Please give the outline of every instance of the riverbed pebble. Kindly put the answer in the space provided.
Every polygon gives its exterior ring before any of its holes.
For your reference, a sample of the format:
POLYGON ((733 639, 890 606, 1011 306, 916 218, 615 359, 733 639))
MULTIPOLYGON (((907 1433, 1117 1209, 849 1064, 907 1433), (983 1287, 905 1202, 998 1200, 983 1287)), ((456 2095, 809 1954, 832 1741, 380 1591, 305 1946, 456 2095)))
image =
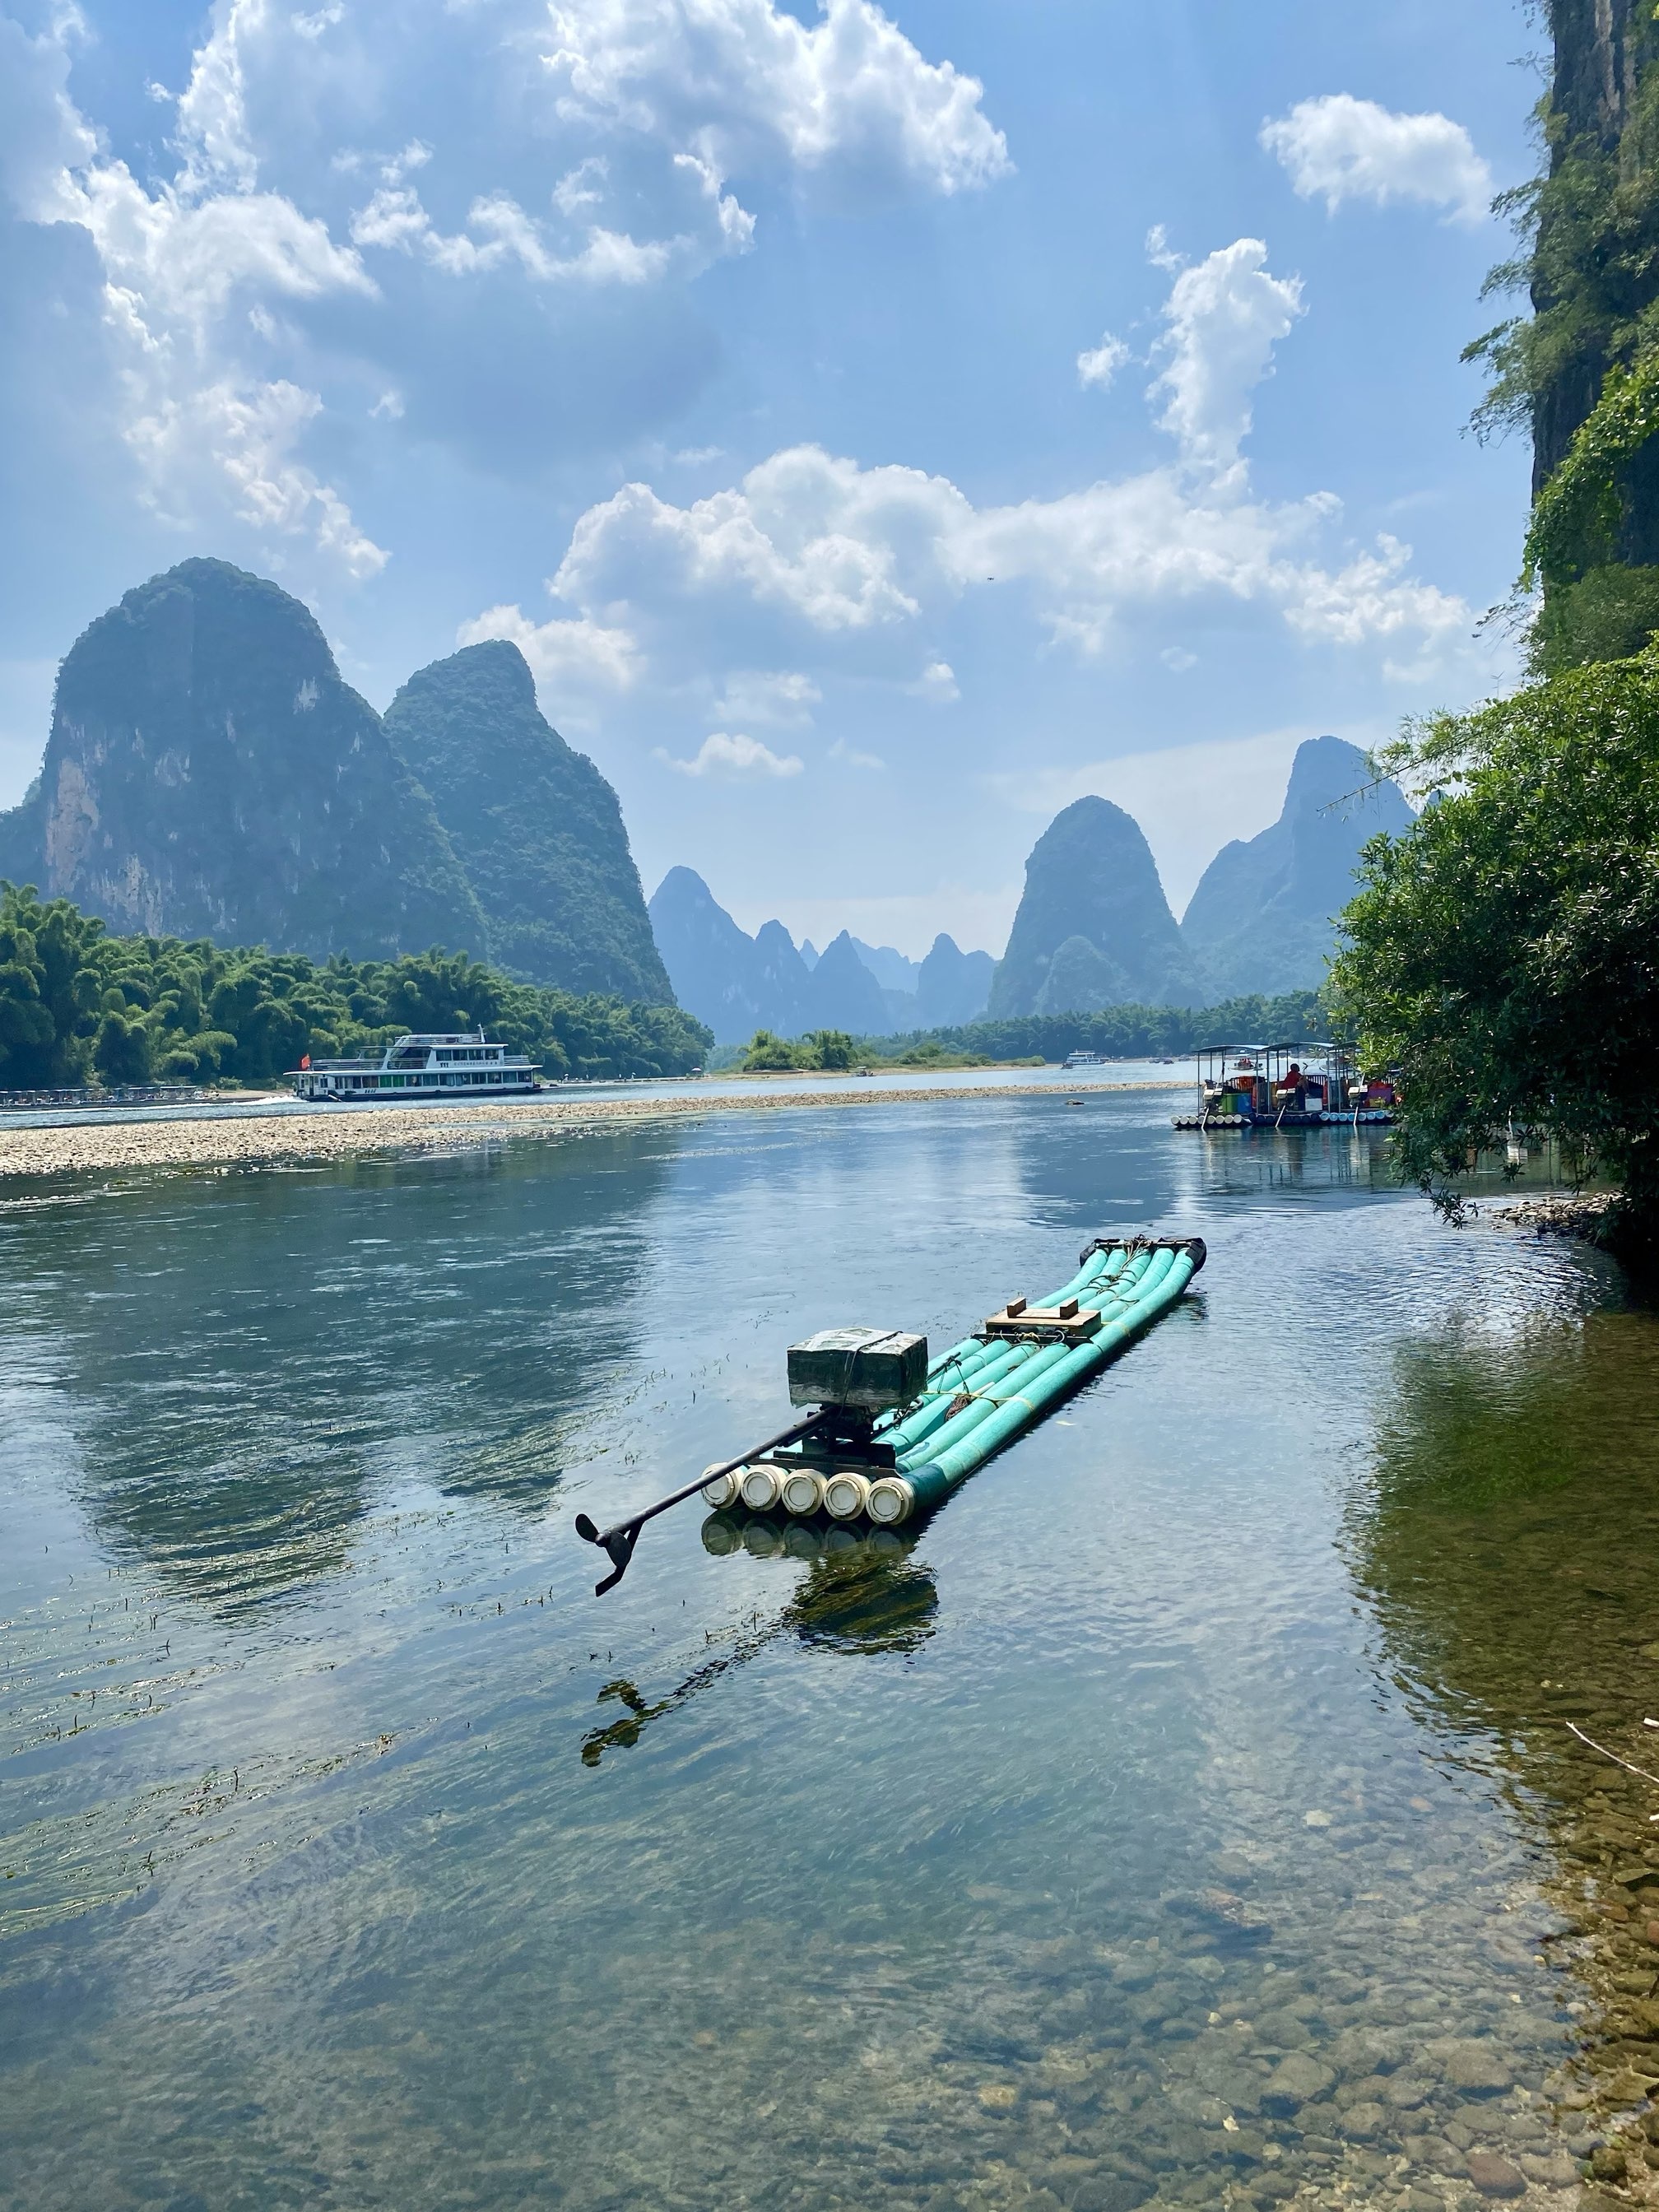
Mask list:
POLYGON ((1495 2047, 1485 2042, 1470 2042, 1458 2045, 1446 2055, 1443 2067, 1444 2077, 1452 2086, 1465 2091, 1495 2093, 1508 2089, 1513 2081, 1512 2069, 1495 2047))
POLYGON ((1470 2182, 1484 2197, 1505 2198, 1523 2195, 1528 2179, 1521 2169, 1506 2158, 1490 2151, 1474 2151, 1468 2159, 1467 2170, 1470 2182))

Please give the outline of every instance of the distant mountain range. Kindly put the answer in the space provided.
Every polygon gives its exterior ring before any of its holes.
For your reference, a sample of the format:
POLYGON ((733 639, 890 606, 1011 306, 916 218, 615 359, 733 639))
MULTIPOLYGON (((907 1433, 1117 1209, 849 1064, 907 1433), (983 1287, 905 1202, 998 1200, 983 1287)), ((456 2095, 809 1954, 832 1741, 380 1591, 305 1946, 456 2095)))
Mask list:
POLYGON ((0 874, 70 899, 116 930, 369 959, 441 945, 489 957, 521 980, 649 1003, 672 1002, 614 793, 592 763, 572 750, 538 714, 530 671, 513 645, 482 645, 431 665, 409 681, 384 719, 342 680, 325 637, 309 611, 276 585, 216 560, 191 559, 137 588, 89 626, 64 659, 42 769, 21 805, 0 816, 0 874))
POLYGON ((1083 798, 1062 811, 1039 839, 1028 860, 1024 891, 992 988, 989 1012, 997 1018, 1092 1010, 1119 1004, 1201 1006, 1249 992, 1269 995, 1320 985, 1334 945, 1334 918, 1352 895, 1359 851, 1379 831, 1401 832, 1415 817, 1396 785, 1374 780, 1364 751, 1331 735, 1298 747, 1279 819, 1254 839, 1230 842, 1207 867, 1179 925, 1173 918, 1146 839, 1131 816, 1100 797, 1083 798))
POLYGON ((789 1037, 826 1027, 874 1036, 996 1018, 1091 1011, 1121 1003, 1194 1006, 1319 985, 1364 843, 1414 818, 1396 786, 1372 780, 1364 753, 1332 735, 1299 746, 1278 822, 1216 854, 1177 925, 1141 829, 1120 806, 1091 795, 1064 809, 1037 839, 1003 960, 939 936, 923 961, 841 933, 821 951, 771 920, 751 939, 690 867, 672 868, 647 908, 615 791, 542 717, 530 668, 512 643, 488 641, 428 664, 405 682, 383 717, 343 682, 315 618, 277 585, 217 561, 193 558, 139 586, 88 627, 62 664, 42 770, 20 805, 0 816, 0 874, 70 898, 114 929, 366 960, 440 945, 485 957, 523 981, 687 1009, 732 1044, 765 1027, 789 1037))
POLYGON ((744 1042, 762 1027, 791 1037, 815 1029, 839 1029, 855 1035, 883 1036, 973 1019, 985 1009, 994 964, 988 952, 963 953, 948 935, 939 935, 924 962, 914 963, 890 947, 871 948, 843 931, 819 954, 808 940, 798 949, 781 922, 768 921, 752 939, 714 899, 702 878, 688 867, 672 868, 649 902, 651 923, 680 1006, 712 1028, 719 1043, 744 1042))

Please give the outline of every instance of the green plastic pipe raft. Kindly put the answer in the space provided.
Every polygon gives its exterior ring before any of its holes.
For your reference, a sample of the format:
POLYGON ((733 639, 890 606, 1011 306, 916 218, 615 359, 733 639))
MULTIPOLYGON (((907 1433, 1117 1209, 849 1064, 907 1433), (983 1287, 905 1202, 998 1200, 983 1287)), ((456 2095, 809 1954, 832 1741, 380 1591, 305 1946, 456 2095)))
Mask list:
POLYGON ((1085 1251, 1073 1279, 1038 1302, 1018 1303, 932 1362, 919 1398, 874 1423, 871 1441, 892 1451, 892 1467, 846 1464, 815 1474, 785 1449, 772 1460, 773 1480, 756 1466, 730 1486, 732 1497, 762 1508, 761 1492, 784 1510, 828 1511, 833 1517, 894 1527, 929 1511, 990 1456, 1090 1378, 1181 1297, 1206 1255, 1201 1238, 1102 1240, 1085 1251), (750 1494, 749 1475, 761 1477, 750 1494))

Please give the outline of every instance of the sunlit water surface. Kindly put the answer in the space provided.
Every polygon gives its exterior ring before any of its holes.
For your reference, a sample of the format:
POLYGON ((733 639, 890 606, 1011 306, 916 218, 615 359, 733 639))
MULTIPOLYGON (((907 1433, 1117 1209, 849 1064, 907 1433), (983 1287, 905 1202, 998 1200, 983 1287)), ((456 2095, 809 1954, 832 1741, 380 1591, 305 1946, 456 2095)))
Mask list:
POLYGON ((1474 2152, 1501 2154, 1536 2203, 1572 2203, 1576 2165, 1659 2069, 1644 1892, 1659 1911, 1658 1794, 1580 1744, 1566 1721, 1629 1757, 1659 1696, 1653 1577, 1659 1328, 1582 1252, 1480 1229, 1456 1233, 1389 1183, 1376 1135, 1177 1135, 1155 1093, 708 1118, 404 1164, 0 1185, 0 2204, 59 2208, 1005 2207, 1456 2202, 1474 2152), (1209 1240, 1195 1293, 1089 1391, 974 1478, 910 1545, 819 1553, 684 1509, 650 1528, 622 1589, 599 1601, 574 1509, 605 1520, 781 1423, 783 1346, 828 1322, 919 1326, 944 1344, 1013 1291, 1049 1288, 1099 1231, 1155 1224, 1209 1240))

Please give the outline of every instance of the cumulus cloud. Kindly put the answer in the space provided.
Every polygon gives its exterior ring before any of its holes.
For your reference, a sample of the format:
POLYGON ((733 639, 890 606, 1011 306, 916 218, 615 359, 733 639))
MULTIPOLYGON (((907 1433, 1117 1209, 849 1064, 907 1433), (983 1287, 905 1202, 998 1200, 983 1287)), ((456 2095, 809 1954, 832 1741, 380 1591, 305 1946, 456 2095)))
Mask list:
POLYGON ((381 187, 350 220, 354 244, 410 253, 419 251, 430 264, 454 276, 473 275, 513 260, 535 283, 578 282, 634 285, 647 283, 662 276, 677 251, 695 251, 696 241, 687 236, 643 243, 599 224, 588 225, 583 243, 574 252, 562 255, 550 244, 545 230, 509 194, 499 193, 474 199, 466 219, 471 231, 446 236, 434 225, 416 191, 402 185, 381 187))
POLYGON ((859 171, 867 181, 909 182, 946 195, 992 182, 1010 167, 1006 141, 981 110, 982 85, 947 62, 930 63, 872 0, 823 0, 818 21, 808 24, 773 0, 554 0, 544 57, 563 110, 616 120, 635 131, 676 139, 732 175, 777 161, 808 172, 835 165, 859 171))
POLYGON ((813 708, 822 702, 822 689, 811 677, 801 672, 767 672, 738 669, 727 675, 714 711, 721 719, 737 721, 757 721, 783 726, 801 726, 811 723, 813 708))
MULTIPOLYGON (((1409 574, 1409 549, 1387 537, 1369 544, 1340 542, 1340 502, 1324 490, 1285 503, 1255 499, 1241 449, 1249 429, 1249 396, 1303 310, 1300 283, 1272 274, 1260 239, 1239 239, 1189 268, 1165 254, 1172 278, 1159 345, 1164 365, 1150 393, 1179 453, 1176 464, 1005 507, 976 507, 950 478, 888 462, 872 468, 814 445, 787 447, 706 497, 682 504, 635 482, 580 514, 549 589, 581 620, 623 628, 650 680, 674 689, 702 684, 711 634, 751 669, 770 661, 807 671, 885 679, 936 702, 957 696, 954 673, 930 646, 939 623, 973 594, 1016 591, 1056 646, 1088 656, 1145 639, 1177 673, 1193 662, 1185 641, 1195 619, 1234 619, 1243 605, 1308 646, 1376 653, 1390 676, 1439 665, 1472 620, 1462 599, 1409 574)), ((734 678, 722 714, 753 721, 764 697, 734 678)))
POLYGON ((56 30, 33 38, 10 17, 0 17, 0 187, 11 210, 28 220, 54 221, 59 179, 94 161, 99 149, 96 136, 77 111, 68 91, 71 41, 77 26, 67 18, 56 30))
POLYGON ((1168 467, 1057 497, 978 509, 949 479, 890 465, 867 468, 813 446, 775 453, 730 488, 682 507, 635 483, 580 516, 553 585, 560 599, 580 609, 613 608, 655 660, 663 681, 688 681, 714 625, 730 635, 764 617, 777 641, 847 671, 897 674, 925 696, 949 697, 955 682, 942 662, 909 660, 920 624, 986 586, 1024 587, 1051 638, 1089 655, 1156 614, 1251 604, 1283 621, 1297 638, 1352 648, 1382 640, 1392 653, 1436 652, 1471 620, 1465 602, 1405 574, 1408 551, 1390 540, 1330 568, 1317 559, 1317 539, 1340 519, 1340 504, 1326 494, 1275 506, 1168 467))
POLYGON ((1261 127, 1261 143, 1285 168, 1299 197, 1322 198, 1332 213, 1346 199, 1383 205, 1404 201, 1444 208, 1454 219, 1477 222, 1486 215, 1493 191, 1488 165, 1476 152, 1467 129, 1439 112, 1401 113, 1344 93, 1305 100, 1261 127))
POLYGON ((894 680, 915 696, 945 702, 957 696, 954 673, 927 648, 951 611, 983 591, 1017 592, 1055 645, 1087 657, 1144 640, 1176 673, 1192 665, 1191 625, 1248 606, 1306 646, 1375 653, 1388 675, 1415 674, 1443 663, 1473 621, 1465 601, 1410 574, 1410 550, 1392 538, 1342 544, 1340 502, 1326 491, 1279 503, 1254 496, 1241 449, 1251 425, 1251 393, 1303 309, 1300 281, 1272 275, 1261 241, 1244 238, 1189 267, 1174 262, 1160 346, 1164 365, 1149 393, 1177 448, 1177 461, 1054 496, 979 507, 949 477, 890 463, 870 466, 809 444, 778 451, 728 486, 681 505, 642 482, 629 483, 579 517, 550 588, 581 617, 625 626, 655 680, 671 687, 699 682, 710 635, 799 668, 894 680))
POLYGON ((633 686, 641 670, 637 644, 628 630, 582 617, 555 617, 538 624, 516 605, 501 605, 461 624, 457 635, 458 647, 492 639, 505 639, 519 647, 538 683, 556 702, 569 694, 595 690, 624 691, 633 686))
POLYGON ((1107 332, 1097 347, 1079 353, 1076 363, 1079 383, 1085 387, 1106 388, 1111 384, 1119 370, 1132 358, 1130 349, 1121 340, 1107 332))
MULTIPOLYGON (((83 228, 101 263, 103 315, 120 368, 124 436, 138 465, 147 503, 181 524, 225 507, 258 531, 307 538, 325 559, 360 579, 383 567, 386 555, 356 523, 343 498, 304 462, 299 449, 323 402, 289 379, 242 372, 217 341, 231 307, 249 302, 243 326, 268 339, 276 329, 264 299, 313 300, 334 292, 374 297, 375 289, 356 251, 282 195, 261 190, 244 129, 237 26, 261 13, 264 0, 235 0, 200 53, 178 108, 180 165, 173 180, 149 190, 106 152, 66 92, 67 46, 76 20, 65 15, 52 34, 22 43, 26 70, 14 83, 33 122, 11 140, 6 182, 14 203, 33 221, 83 228)), ((16 26, 4 24, 0 40, 15 46, 16 26)))
POLYGON ((949 663, 941 659, 927 662, 919 676, 908 688, 912 694, 936 705, 953 704, 960 699, 961 694, 954 671, 949 663))
MULTIPOLYGON (((80 21, 67 0, 39 37, 0 16, 0 193, 25 220, 82 228, 100 257, 125 435, 152 507, 183 522, 228 512, 365 574, 385 558, 305 456, 329 413, 358 419, 391 387, 422 432, 477 452, 482 413, 520 451, 533 406, 484 333, 442 325, 430 276, 564 294, 649 296, 754 245, 757 222, 727 181, 737 170, 787 183, 830 174, 866 191, 946 195, 991 182, 1009 163, 975 80, 918 49, 871 0, 830 0, 814 21, 772 0, 500 0, 489 9, 417 10, 406 0, 294 7, 289 0, 216 0, 183 92, 173 97, 172 173, 143 176, 112 155, 69 94, 69 64, 80 21), (478 95, 473 109, 450 96, 459 75, 478 95)), ((625 437, 662 407, 659 376, 617 377, 614 360, 649 353, 593 307, 593 359, 568 319, 558 329, 569 437, 625 437)))
POLYGON ((1151 389, 1165 398, 1159 424, 1176 439, 1186 463, 1228 481, 1240 474, 1239 449, 1253 422, 1249 394, 1271 370, 1272 353, 1303 312, 1301 280, 1273 277, 1266 269, 1267 247, 1261 240, 1243 238, 1176 274, 1164 311, 1166 364, 1151 389))
POLYGON ((779 756, 762 742, 744 734, 718 732, 709 735, 691 759, 675 758, 659 747, 654 756, 677 772, 693 777, 729 781, 762 781, 791 778, 802 773, 804 763, 797 755, 779 756))

